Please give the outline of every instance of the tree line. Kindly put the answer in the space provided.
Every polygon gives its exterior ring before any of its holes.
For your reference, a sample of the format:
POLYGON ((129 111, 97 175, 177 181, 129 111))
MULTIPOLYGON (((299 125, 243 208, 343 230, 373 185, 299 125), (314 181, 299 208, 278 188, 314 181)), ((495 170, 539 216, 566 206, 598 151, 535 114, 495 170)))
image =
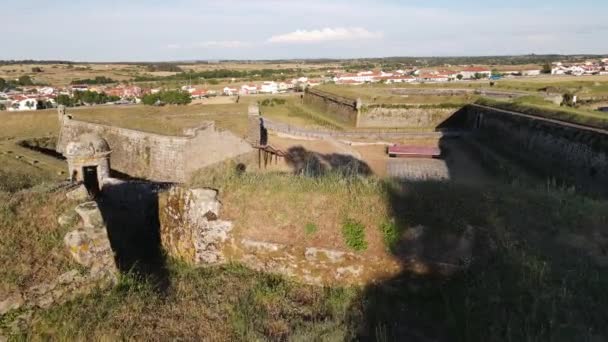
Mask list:
POLYGON ((278 75, 297 75, 301 74, 301 69, 288 68, 286 69, 267 69, 245 70, 241 70, 221 69, 196 72, 182 72, 174 75, 166 76, 143 75, 134 77, 134 81, 139 82, 151 81, 172 80, 192 80, 207 79, 230 78, 255 78, 253 77, 268 78, 278 75))
POLYGON ((71 85, 78 84, 96 85, 103 84, 117 83, 119 82, 111 78, 103 76, 98 76, 92 79, 79 79, 71 81, 71 85))
POLYGON ((22 86, 32 86, 35 84, 31 77, 27 75, 22 75, 24 76, 20 76, 17 80, 8 80, 8 81, 2 78, 0 78, 0 91, 4 91, 8 90, 15 89, 22 86))
POLYGON ((142 99, 142 103, 146 105, 155 105, 170 104, 185 105, 191 103, 192 100, 189 92, 178 90, 169 90, 167 91, 161 91, 157 93, 144 95, 142 99))
POLYGON ((73 97, 63 94, 57 96, 56 101, 58 105, 62 105, 72 107, 90 104, 101 104, 120 100, 120 97, 107 94, 103 92, 100 93, 91 91, 84 91, 80 92, 78 91, 73 93, 73 97))

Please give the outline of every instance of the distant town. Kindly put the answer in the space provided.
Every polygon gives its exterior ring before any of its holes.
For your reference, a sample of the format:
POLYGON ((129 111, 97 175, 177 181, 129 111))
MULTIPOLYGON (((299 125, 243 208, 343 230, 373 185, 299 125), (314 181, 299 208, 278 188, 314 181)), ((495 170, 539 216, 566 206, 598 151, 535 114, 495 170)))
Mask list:
MULTIPOLYGON (((178 87, 182 92, 187 92, 193 101, 218 96, 240 96, 260 94, 276 94, 302 91, 308 87, 314 87, 322 84, 359 85, 370 83, 399 84, 414 84, 475 81, 484 80, 496 81, 505 78, 549 76, 570 76, 577 77, 591 75, 608 75, 608 57, 580 62, 554 62, 535 67, 528 66, 513 66, 494 68, 478 65, 455 66, 449 65, 432 68, 423 68, 411 67, 389 71, 376 69, 347 72, 344 68, 328 69, 323 76, 314 78, 305 76, 297 77, 290 80, 270 80, 254 82, 244 82, 233 78, 229 79, 228 84, 222 88, 216 89, 189 84, 178 87)), ((61 104, 84 105, 102 104, 119 105, 140 103, 145 95, 174 89, 162 86, 154 87, 133 84, 133 82, 114 82, 110 84, 71 84, 63 86, 35 85, 27 75, 13 81, 17 85, 11 88, 0 84, 0 110, 15 111, 25 111, 54 108, 61 104)))

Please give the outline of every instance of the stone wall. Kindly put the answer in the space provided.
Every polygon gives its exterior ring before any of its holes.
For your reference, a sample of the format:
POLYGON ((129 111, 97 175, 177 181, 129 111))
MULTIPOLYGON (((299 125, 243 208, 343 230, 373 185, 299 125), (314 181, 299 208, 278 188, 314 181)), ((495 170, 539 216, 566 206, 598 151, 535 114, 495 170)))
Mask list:
POLYGON ((57 152, 64 153, 67 143, 75 140, 84 133, 96 133, 107 141, 112 151, 111 158, 111 168, 129 176, 164 182, 186 182, 194 171, 209 165, 250 152, 252 147, 242 139, 227 131, 218 131, 211 121, 202 126, 188 131, 189 136, 169 136, 75 120, 66 115, 62 118, 62 124, 59 139, 57 145, 57 152))
POLYGON ((360 101, 351 99, 314 89, 307 88, 303 100, 304 104, 308 105, 332 116, 337 121, 352 126, 357 126, 360 105, 360 101))
POLYGON ((435 128, 459 110, 459 108, 390 108, 378 106, 379 107, 363 107, 362 112, 359 117, 358 127, 371 128, 435 128))
POLYGON ((478 105, 469 105, 464 112, 469 127, 473 129, 480 142, 504 153, 508 154, 546 176, 574 185, 583 190, 591 193, 608 194, 608 132, 597 129, 593 129, 578 125, 568 124, 531 116, 478 105))

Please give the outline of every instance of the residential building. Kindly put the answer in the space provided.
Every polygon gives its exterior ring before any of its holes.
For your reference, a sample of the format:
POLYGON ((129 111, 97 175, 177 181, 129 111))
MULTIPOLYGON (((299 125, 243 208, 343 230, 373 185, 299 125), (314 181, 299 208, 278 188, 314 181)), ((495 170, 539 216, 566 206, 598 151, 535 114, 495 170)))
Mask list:
POLYGON ((275 94, 279 92, 279 88, 277 83, 272 81, 267 81, 263 82, 258 91, 260 93, 271 94, 275 94))
POLYGON ((227 96, 233 96, 238 95, 239 92, 237 88, 231 87, 225 87, 223 90, 223 94, 227 96))
POLYGON ((463 76, 463 79, 472 79, 476 78, 476 75, 482 75, 483 79, 491 76, 491 70, 485 67, 481 67, 471 66, 473 67, 468 67, 463 69, 459 74, 463 76))

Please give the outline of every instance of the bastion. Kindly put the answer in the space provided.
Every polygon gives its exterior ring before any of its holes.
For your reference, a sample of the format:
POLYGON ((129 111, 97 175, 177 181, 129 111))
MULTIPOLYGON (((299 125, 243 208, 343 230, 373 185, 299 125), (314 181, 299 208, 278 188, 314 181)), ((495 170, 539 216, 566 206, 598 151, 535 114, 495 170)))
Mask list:
POLYGON ((98 166, 98 177, 109 176, 110 164, 106 161, 111 151, 112 159, 111 169, 131 177, 162 182, 187 182, 192 174, 197 170, 253 151, 250 143, 228 131, 217 129, 212 121, 201 122, 199 126, 185 129, 182 135, 178 136, 165 135, 77 120, 65 112, 65 107, 58 110, 60 129, 56 150, 67 158, 70 165, 70 175, 78 181, 83 180, 82 168, 86 166, 98 166), (105 144, 101 150, 95 148, 100 141, 95 136, 101 138, 105 144))

